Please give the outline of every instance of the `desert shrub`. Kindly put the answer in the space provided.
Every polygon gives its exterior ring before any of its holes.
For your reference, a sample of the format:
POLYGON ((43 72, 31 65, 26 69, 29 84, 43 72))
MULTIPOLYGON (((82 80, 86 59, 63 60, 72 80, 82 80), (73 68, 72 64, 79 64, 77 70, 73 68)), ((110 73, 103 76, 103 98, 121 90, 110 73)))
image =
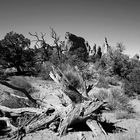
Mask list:
POLYGON ((76 55, 72 55, 66 54, 65 58, 63 59, 65 59, 65 63, 68 64, 73 67, 77 66, 80 71, 84 70, 86 67, 86 63, 78 58, 76 55))
POLYGON ((36 76, 40 73, 42 64, 40 63, 36 63, 34 67, 34 75, 36 76))
POLYGON ((124 82, 125 82, 124 89, 125 87, 125 94, 129 96, 133 96, 138 94, 139 96, 140 94, 140 68, 134 68, 131 73, 127 76, 127 80, 126 78, 124 82))
POLYGON ((134 114, 132 113, 130 113, 126 111, 116 111, 115 113, 116 119, 130 119, 134 118, 134 114))
POLYGON ((109 77, 106 77, 107 82, 111 85, 116 86, 118 86, 118 84, 119 86, 118 81, 116 77, 112 77, 108 76, 109 77))
POLYGON ((98 79, 97 87, 100 88, 104 88, 108 89, 109 87, 109 85, 106 79, 103 75, 100 75, 98 79))
POLYGON ((82 71, 84 76, 85 80, 90 81, 97 80, 99 76, 99 74, 97 70, 96 71, 95 67, 93 63, 90 63, 86 65, 82 71))
POLYGON ((96 64, 96 68, 98 69, 102 69, 100 70, 104 71, 105 75, 111 76, 113 75, 117 75, 122 78, 126 78, 126 77, 130 71, 131 67, 130 66, 130 61, 129 56, 128 56, 124 54, 123 53, 120 49, 115 48, 113 49, 105 55, 103 55, 99 61, 94 64, 96 64))
POLYGON ((109 94, 107 90, 104 90, 103 89, 99 90, 99 93, 94 96, 99 100, 102 101, 106 100, 109 96, 108 94, 109 94))
POLYGON ((76 88, 77 89, 81 89, 83 86, 83 78, 80 72, 78 71, 73 67, 69 65, 61 65, 61 69, 64 74, 72 86, 76 88))
POLYGON ((57 66, 61 63, 60 62, 57 52, 54 52, 51 56, 49 61, 56 66, 57 66))
POLYGON ((129 104, 129 98, 125 95, 123 90, 118 88, 112 88, 111 91, 111 93, 109 97, 109 102, 110 106, 109 104, 111 110, 124 110, 129 112, 133 112, 132 106, 129 104))
POLYGON ((117 75, 123 78, 125 78, 129 72, 130 66, 129 60, 130 62, 129 56, 128 56, 124 54, 123 53, 123 49, 121 49, 121 48, 117 46, 116 49, 115 47, 113 51, 113 48, 110 54, 109 52, 109 59, 108 63, 109 61, 108 65, 110 66, 110 69, 113 75, 117 75))
POLYGON ((62 70, 66 70, 67 69, 67 65, 70 69, 74 69, 74 71, 76 71, 81 74, 84 79, 84 80, 88 80, 92 79, 92 74, 94 73, 90 73, 90 71, 88 69, 88 63, 85 62, 81 60, 77 57, 73 55, 74 56, 72 56, 68 54, 69 55, 64 55, 61 61, 62 62, 58 64, 60 65, 57 64, 57 66, 62 68, 62 70))
POLYGON ((107 55, 103 55, 100 60, 94 62, 97 62, 95 64, 96 68, 99 68, 106 69, 110 60, 109 56, 107 55))
POLYGON ((4 70, 0 65, 0 78, 2 78, 4 74, 4 70))
POLYGON ((103 101, 107 101, 108 103, 108 107, 110 111, 121 110, 129 112, 133 112, 133 108, 132 107, 129 103, 129 99, 124 93, 122 89, 118 88, 111 88, 110 91, 108 90, 103 89, 99 90, 98 94, 94 95, 98 100, 103 101))
POLYGON ((49 74, 52 69, 52 63, 48 61, 44 62, 42 65, 41 63, 39 74, 38 72, 38 76, 42 78, 44 80, 51 80, 50 76, 49 75, 49 74))

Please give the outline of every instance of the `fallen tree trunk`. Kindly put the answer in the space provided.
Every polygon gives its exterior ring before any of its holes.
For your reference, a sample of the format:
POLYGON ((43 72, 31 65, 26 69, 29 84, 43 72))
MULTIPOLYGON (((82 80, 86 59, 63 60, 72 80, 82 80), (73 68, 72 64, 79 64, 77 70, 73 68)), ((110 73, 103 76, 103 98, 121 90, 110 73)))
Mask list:
MULTIPOLYGON (((48 110, 45 110, 33 108, 14 109, 10 109, 5 107, 0 106, 1 110, 5 113, 5 112, 9 112, 11 114, 11 118, 15 116, 22 117, 23 114, 28 112, 34 114, 34 117, 23 123, 25 125, 23 125, 18 128, 16 127, 12 127, 13 125, 9 123, 12 122, 8 120, 8 124, 7 124, 7 120, 5 121, 7 125, 7 128, 10 127, 11 129, 10 134, 9 132, 10 137, 13 137, 19 134, 19 132, 21 136, 29 133, 34 132, 41 129, 49 128, 50 124, 57 122, 59 122, 55 124, 59 124, 56 127, 58 132, 60 136, 66 135, 67 132, 69 127, 77 123, 84 122, 91 128, 92 132, 94 129, 92 128, 96 127, 95 128, 98 126, 92 126, 93 124, 94 123, 90 123, 89 119, 92 120, 94 120, 94 122, 97 122, 96 118, 97 119, 98 114, 96 114, 97 110, 104 104, 95 103, 95 108, 93 108, 93 103, 89 105, 92 109, 89 109, 92 111, 85 112, 85 108, 87 108, 88 104, 78 104, 68 112, 60 110, 55 110, 51 111, 54 113, 50 113, 50 116, 48 112, 54 108, 48 108, 48 110), (93 112, 95 111, 95 115, 93 112)), ((98 132, 94 132, 93 133, 96 137, 97 133, 96 135, 94 134, 98 132)), ((4 121, 3 117, 0 119, 4 121)), ((97 125, 99 123, 95 124, 97 125)), ((101 127, 97 128, 98 129, 101 127)), ((104 131, 99 131, 102 132, 104 131)))
MULTIPOLYGON (((50 74, 51 78, 58 84, 61 86, 61 90, 70 98, 72 104, 61 107, 56 108, 46 103, 40 101, 39 104, 45 106, 44 109, 28 108, 11 109, 1 106, 0 105, 0 110, 2 113, 2 117, 7 117, 9 116, 6 116, 7 111, 9 113, 11 118, 15 116, 21 117, 29 113, 29 114, 32 113, 33 115, 21 125, 19 125, 18 129, 16 126, 14 130, 12 127, 10 131, 8 136, 13 137, 24 136, 29 133, 42 129, 47 128, 54 130, 59 133, 60 136, 66 135, 68 131, 68 128, 78 123, 83 123, 87 125, 93 132, 94 137, 103 134, 101 135, 106 135, 106 134, 99 122, 99 118, 101 115, 103 110, 105 110, 106 104, 106 102, 97 101, 89 99, 89 98, 84 96, 74 87, 71 84, 63 73, 58 69, 53 68, 53 70, 50 74), (56 127, 51 127, 54 126, 56 127)), ((27 92, 18 88, 14 88, 10 85, 4 82, 0 82, 1 83, 3 83, 3 85, 6 85, 14 89, 19 90, 25 93, 26 96, 27 92)), ((28 94, 29 99, 33 101, 34 103, 38 102, 34 99, 28 94)), ((6 124, 7 122, 11 123, 11 128, 12 126, 11 122, 7 121, 6 124)), ((3 122, 5 120, 3 119, 1 118, 3 122)))
MULTIPOLYGON (((68 112, 64 118, 62 118, 62 121, 59 126, 58 131, 61 137, 67 133, 68 127, 76 123, 81 122, 86 122, 86 123, 93 132, 94 130, 94 126, 92 125, 96 124, 95 127, 96 128, 98 123, 96 123, 95 122, 99 121, 97 119, 97 117, 101 115, 102 112, 105 108, 106 102, 97 102, 91 101, 91 99, 87 97, 85 97, 81 94, 80 94, 76 88, 72 86, 66 77, 61 71, 59 68, 55 69, 53 66, 53 72, 50 73, 50 77, 58 84, 60 85, 63 92, 71 99, 73 108, 68 112), (91 122, 93 121, 89 121, 89 119, 92 120, 90 119, 94 120, 94 123, 92 123, 91 122)), ((98 131, 100 127, 100 132, 103 132, 103 128, 101 128, 101 124, 99 128, 98 126, 98 131)), ((98 134, 95 132, 92 133, 96 136, 98 134)), ((86 89, 84 90, 86 90, 85 92, 88 90, 86 89)))
POLYGON ((58 113, 56 113, 55 109, 51 107, 45 108, 45 111, 44 109, 34 108, 25 108, 11 109, 7 107, 1 106, 0 107, 0 136, 3 135, 8 137, 17 137, 18 134, 19 136, 19 132, 21 136, 29 133, 38 130, 43 127, 45 129, 47 124, 52 122, 56 118, 59 116, 58 113), (17 127, 13 125, 15 122, 15 118, 16 116, 16 121, 18 117, 19 118, 18 125, 18 127, 17 127), (23 120, 22 125, 20 124, 22 120, 23 117, 24 121, 23 120), (53 115, 52 112, 55 112, 53 115), (51 115, 51 116, 49 115, 50 113, 51 115), (25 117, 28 116, 27 118, 25 117), (30 118, 29 116, 30 114, 30 118))
POLYGON ((3 106, 0 105, 0 111, 4 113, 7 113, 11 114, 12 117, 14 114, 16 115, 24 113, 24 112, 28 112, 37 114, 41 114, 41 113, 45 112, 45 110, 37 108, 29 108, 31 107, 27 108, 21 108, 13 109, 3 106))
POLYGON ((47 128, 47 125, 51 123, 52 122, 54 122, 57 118, 61 117, 60 116, 58 112, 56 112, 50 116, 48 116, 45 114, 43 114, 43 115, 39 117, 39 119, 35 121, 35 122, 28 125, 29 126, 24 127, 24 129, 26 133, 27 134, 31 132, 33 132, 37 130, 40 130, 42 128, 47 128))

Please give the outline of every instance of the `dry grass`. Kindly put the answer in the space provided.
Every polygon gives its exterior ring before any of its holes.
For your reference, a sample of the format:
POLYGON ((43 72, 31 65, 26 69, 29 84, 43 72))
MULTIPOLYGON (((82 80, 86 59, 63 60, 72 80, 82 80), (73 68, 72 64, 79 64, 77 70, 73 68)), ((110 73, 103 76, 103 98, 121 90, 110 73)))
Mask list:
POLYGON ((62 70, 66 77, 69 81, 71 85, 77 89, 82 89, 83 87, 83 78, 80 72, 78 72, 74 67, 73 69, 70 65, 66 65, 65 70, 63 67, 63 70, 62 70))
POLYGON ((109 90, 102 90, 104 89, 99 90, 98 94, 95 95, 95 97, 99 100, 104 101, 104 100, 108 102, 108 107, 111 111, 120 110, 126 111, 129 112, 133 112, 133 108, 132 107, 129 103, 129 98, 124 94, 122 89, 115 87, 113 88, 111 88, 109 93, 109 90))
POLYGON ((126 111, 116 111, 115 113, 116 119, 120 119, 118 120, 123 119, 130 119, 135 118, 134 114, 130 113, 126 111))
POLYGON ((124 93, 122 89, 118 88, 112 88, 111 91, 111 95, 110 93, 109 100, 110 106, 111 108, 109 109, 116 110, 121 110, 131 112, 129 113, 133 112, 133 108, 132 107, 129 103, 129 99, 124 93))
MULTIPOLYGON (((17 87, 25 89, 29 94, 33 93, 35 90, 35 89, 32 85, 26 78, 18 76, 14 76, 16 77, 10 77, 9 79, 11 84, 17 87)), ((14 94, 17 95, 24 97, 26 97, 23 93, 18 91, 14 90, 14 94)))

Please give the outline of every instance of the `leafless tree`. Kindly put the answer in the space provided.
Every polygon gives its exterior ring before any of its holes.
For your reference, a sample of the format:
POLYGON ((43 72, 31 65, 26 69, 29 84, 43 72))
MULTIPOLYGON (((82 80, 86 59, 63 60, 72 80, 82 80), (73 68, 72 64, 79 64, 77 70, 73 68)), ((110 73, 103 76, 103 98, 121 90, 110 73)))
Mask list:
POLYGON ((58 36, 56 32, 55 32, 53 28, 50 27, 51 32, 51 36, 54 40, 54 44, 57 50, 57 54, 60 62, 63 50, 62 49, 63 43, 64 42, 60 41, 60 36, 58 36))
POLYGON ((36 42, 36 44, 35 42, 36 46, 40 47, 41 46, 37 43, 41 43, 41 44, 43 47, 46 43, 47 44, 44 38, 46 35, 46 33, 43 34, 41 31, 41 39, 36 31, 34 34, 29 32, 30 35, 36 38, 36 40, 32 40, 36 42))
MULTIPOLYGON (((40 38, 37 32, 33 33, 35 34, 29 32, 30 35, 36 38, 35 40, 32 40, 36 42, 35 45, 36 43, 35 48, 35 49, 38 53, 38 50, 40 50, 39 53, 41 50, 41 63, 45 62, 43 61, 46 60, 49 58, 49 53, 51 49, 52 51, 53 47, 48 44, 45 39, 46 33, 42 33, 41 31, 40 35, 41 33, 41 37, 40 38)), ((39 60, 40 62, 40 58, 39 56, 39 60)))

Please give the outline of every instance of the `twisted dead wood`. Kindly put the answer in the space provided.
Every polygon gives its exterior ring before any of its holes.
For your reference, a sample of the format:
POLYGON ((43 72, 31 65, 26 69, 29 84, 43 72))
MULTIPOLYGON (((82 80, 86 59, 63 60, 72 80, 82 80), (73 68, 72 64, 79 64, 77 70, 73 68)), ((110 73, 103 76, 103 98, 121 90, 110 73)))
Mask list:
POLYGON ((58 130, 58 131, 61 137, 67 133, 68 127, 76 123, 81 122, 88 122, 86 123, 93 132, 95 136, 96 135, 98 134, 94 131, 96 128, 98 126, 97 130, 101 130, 97 132, 103 133, 103 128, 101 128, 101 125, 97 125, 98 124, 98 122, 95 127, 94 124, 96 123, 91 123, 93 122, 90 120, 95 120, 93 121, 97 122, 97 116, 100 115, 105 108, 106 103, 102 102, 97 102, 89 101, 91 100, 87 97, 84 97, 83 95, 78 92, 78 90, 73 87, 70 83, 66 77, 61 71, 61 70, 57 68, 57 69, 53 67, 53 71, 50 73, 50 77, 58 84, 60 85, 62 90, 71 100, 73 105, 74 105, 71 110, 67 113, 65 117, 63 117, 61 122, 60 123, 58 130))
MULTIPOLYGON (((65 76, 59 69, 53 68, 53 70, 50 74, 51 78, 58 84, 61 86, 61 90, 71 99, 72 105, 65 106, 58 108, 56 108, 50 105, 47 106, 47 104, 42 102, 39 103, 45 105, 45 109, 28 108, 12 109, 7 108, 2 106, 0 106, 1 121, 5 121, 6 125, 6 126, 11 128, 11 130, 8 134, 8 136, 13 137, 18 137, 18 136, 22 137, 29 133, 42 129, 49 128, 54 125, 56 130, 59 134, 61 136, 66 135, 67 131, 68 133, 68 128, 72 126, 77 123, 82 123, 80 122, 87 124, 92 131, 94 136, 105 134, 105 132, 100 124, 99 124, 97 119, 105 108, 106 104, 105 102, 95 101, 90 100, 89 98, 84 96, 80 93, 79 94, 78 90, 73 87, 65 76), (28 120, 25 121, 23 125, 18 128, 14 126, 14 128, 12 124, 9 125, 9 116, 10 116, 11 118, 15 116, 22 117, 22 115, 27 113, 31 113, 34 115, 28 120), (6 116, 7 113, 11 114, 8 116, 6 116), (8 117, 5 120, 4 117, 8 117)), ((32 102, 37 103, 37 101, 30 96, 27 92, 27 91, 11 86, 9 83, 0 81, 0 83, 14 89, 24 92, 27 96, 32 102)))

